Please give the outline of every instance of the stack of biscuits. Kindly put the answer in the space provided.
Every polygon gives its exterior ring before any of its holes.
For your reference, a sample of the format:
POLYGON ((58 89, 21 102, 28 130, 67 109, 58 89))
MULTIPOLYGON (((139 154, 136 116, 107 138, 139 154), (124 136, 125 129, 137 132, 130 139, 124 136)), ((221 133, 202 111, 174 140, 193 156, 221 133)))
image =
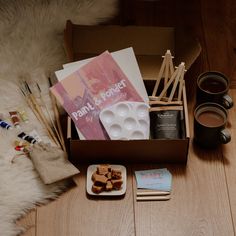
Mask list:
POLYGON ((104 191, 120 190, 122 187, 123 182, 122 179, 122 175, 121 170, 117 169, 113 169, 110 165, 106 164, 102 164, 98 166, 97 167, 96 171, 92 174, 92 182, 93 180, 92 191, 97 194, 98 194, 104 191))

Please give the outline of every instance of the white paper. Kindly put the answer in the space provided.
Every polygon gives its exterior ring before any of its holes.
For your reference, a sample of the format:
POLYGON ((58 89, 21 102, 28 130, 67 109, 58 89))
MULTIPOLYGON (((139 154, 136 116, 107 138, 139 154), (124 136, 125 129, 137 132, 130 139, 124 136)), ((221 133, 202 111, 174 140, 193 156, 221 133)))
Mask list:
MULTIPOLYGON (((140 70, 132 47, 131 47, 124 49, 114 52, 111 53, 112 56, 134 87, 139 94, 143 99, 146 104, 149 105, 149 100, 140 70)), ((76 71, 83 66, 92 60, 94 57, 93 58, 89 58, 87 59, 74 62, 65 64, 63 66, 64 69, 55 72, 58 81, 60 81, 76 71)), ((76 128, 79 136, 81 140, 85 139, 79 130, 76 128)))
MULTIPOLYGON (((124 49, 114 52, 111 53, 112 56, 117 63, 128 78, 134 87, 143 99, 146 104, 149 104, 149 100, 140 70, 132 47, 131 47, 124 49)), ((81 67, 86 64, 94 58, 91 58, 83 60, 65 64, 63 66, 64 69, 55 72, 56 75, 59 81, 63 79, 77 70, 81 67)))

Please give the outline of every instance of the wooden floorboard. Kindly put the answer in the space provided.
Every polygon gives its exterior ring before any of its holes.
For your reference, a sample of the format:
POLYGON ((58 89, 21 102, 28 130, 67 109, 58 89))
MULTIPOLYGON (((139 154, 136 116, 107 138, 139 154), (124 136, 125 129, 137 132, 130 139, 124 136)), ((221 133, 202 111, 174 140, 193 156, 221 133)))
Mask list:
POLYGON ((22 226, 26 229, 25 234, 24 232, 23 236, 36 236, 36 215, 37 209, 35 206, 35 210, 30 211, 26 216, 22 218, 17 221, 17 225, 22 226))
POLYGON ((212 0, 201 0, 201 12, 206 42, 207 50, 208 55, 210 64, 210 69, 220 71, 228 76, 233 80, 232 76, 235 72, 236 60, 236 56, 234 47, 235 39, 232 39, 233 35, 233 27, 230 20, 232 14, 229 10, 232 8, 236 10, 235 4, 228 5, 229 1, 220 0, 216 2, 212 0))
MULTIPOLYGON (((236 236, 236 183, 236 176, 235 172, 236 168, 236 154, 235 156, 236 144, 235 140, 236 138, 236 115, 235 117, 236 111, 236 107, 234 106, 229 112, 229 123, 228 127, 231 133, 232 138, 231 142, 226 145, 225 144, 223 150, 224 160, 224 164, 226 177, 228 188, 229 200, 231 208, 232 218, 233 224, 234 226, 235 234, 236 236)), ((234 102, 236 102, 236 89, 231 89, 230 93, 233 98, 234 102)))
POLYGON ((86 168, 80 168, 81 172, 77 181, 79 185, 73 188, 57 200, 49 204, 49 205, 38 208, 37 213, 37 236, 81 236, 102 236, 106 235, 113 236, 131 236, 135 235, 134 228, 133 200, 132 187, 132 177, 128 169, 127 190, 126 195, 122 198, 89 198, 86 194, 85 182, 86 180, 86 168))

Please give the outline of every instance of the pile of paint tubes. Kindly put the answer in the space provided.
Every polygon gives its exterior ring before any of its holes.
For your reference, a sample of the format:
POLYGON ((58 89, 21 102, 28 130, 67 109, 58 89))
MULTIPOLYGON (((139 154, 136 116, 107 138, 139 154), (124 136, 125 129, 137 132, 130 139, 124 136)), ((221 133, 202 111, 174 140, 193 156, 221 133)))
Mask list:
POLYGON ((27 134, 24 132, 22 132, 18 134, 18 138, 20 138, 20 141, 18 140, 15 141, 15 150, 20 151, 22 151, 27 152, 29 147, 38 142, 40 142, 42 141, 39 135, 36 130, 34 130, 27 134))
MULTIPOLYGON (((34 130, 27 134, 25 132, 21 132, 17 135, 18 139, 14 141, 15 150, 18 151, 28 152, 28 148, 37 142, 41 142, 42 141, 38 134, 36 130, 34 130)), ((20 123, 23 122, 28 123, 29 120, 27 115, 25 111, 24 110, 21 110, 17 111, 10 111, 9 113, 12 124, 10 124, 10 122, 5 121, 4 118, 3 114, 0 114, 0 127, 4 128, 2 129, 10 130, 14 128, 12 127, 20 128, 20 123)))
MULTIPOLYGON (((21 121, 27 123, 28 123, 29 120, 27 115, 25 111, 24 110, 20 110, 18 111, 10 111, 9 113, 11 121, 14 127, 18 128, 20 127, 20 123, 21 121)), ((1 113, 0 118, 0 127, 4 128, 5 129, 12 129, 12 125, 8 122, 3 119, 3 115, 1 113)))

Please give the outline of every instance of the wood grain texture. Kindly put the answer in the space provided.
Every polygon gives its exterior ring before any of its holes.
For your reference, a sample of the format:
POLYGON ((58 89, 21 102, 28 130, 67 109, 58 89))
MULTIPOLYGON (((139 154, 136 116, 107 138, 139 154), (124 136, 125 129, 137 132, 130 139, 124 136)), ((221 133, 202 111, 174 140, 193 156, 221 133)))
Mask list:
POLYGON ((230 24, 230 19, 232 15, 231 10, 233 7, 236 11, 235 4, 230 4, 229 5, 230 1, 226 1, 220 0, 216 2, 208 0, 208 1, 201 0, 201 11, 205 36, 207 47, 207 51, 211 70, 216 70, 220 71, 224 73, 228 76, 231 77, 234 72, 236 61, 236 57, 232 43, 232 36, 233 38, 232 31, 232 27, 230 24))
MULTIPOLYGON (((202 150, 191 142, 190 147, 189 159, 186 167, 182 165, 158 165, 134 166, 134 170, 138 169, 167 167, 173 176, 173 188, 171 200, 164 202, 135 202, 135 219, 136 235, 139 236, 145 235, 150 236, 158 235, 167 236, 186 236, 193 235, 220 236, 224 235, 233 236, 234 234, 231 217, 231 211, 228 199, 228 193, 224 169, 224 163, 222 159, 222 155, 221 148, 211 151, 202 150)), ((193 117, 190 115, 190 124, 193 124, 193 117)), ((193 105, 190 104, 190 113, 192 113, 193 105)), ((191 132, 191 137, 193 136, 193 132, 191 132)), ((133 179, 134 183, 135 186, 135 179, 133 179)))
POLYGON ((121 15, 123 24, 146 25, 172 26, 173 19, 175 8, 173 7, 175 2, 175 0, 164 0, 166 1, 160 0, 162 1, 156 0, 149 1, 141 0, 121 0, 122 4, 122 6, 121 15))
POLYGON ((133 202, 132 187, 132 178, 128 167, 127 191, 125 197, 113 198, 106 198, 90 197, 86 195, 86 189, 85 185, 86 179, 86 167, 80 167, 81 173, 78 177, 78 185, 63 195, 57 200, 46 206, 38 208, 37 213, 37 236, 43 236, 47 235, 54 236, 85 236, 100 236, 104 235, 115 236, 133 236, 134 234, 133 202))
POLYGON ((17 225, 22 226, 25 228, 26 228, 26 230, 24 234, 21 236, 36 236, 36 212, 37 210, 35 206, 35 210, 30 211, 26 216, 22 218, 17 221, 17 225))
MULTIPOLYGON (((236 108, 234 104, 234 108, 230 109, 229 114, 228 127, 231 133, 231 138, 232 138, 231 142, 226 145, 224 145, 223 152, 223 156, 225 171, 228 189, 229 199, 230 204, 233 223, 235 232, 236 232, 236 179, 235 175, 236 165, 236 155, 235 157, 236 144, 235 140, 236 136, 236 118, 235 113, 236 115, 236 108)), ((235 103, 236 101, 236 89, 232 89, 230 93, 235 103)))

